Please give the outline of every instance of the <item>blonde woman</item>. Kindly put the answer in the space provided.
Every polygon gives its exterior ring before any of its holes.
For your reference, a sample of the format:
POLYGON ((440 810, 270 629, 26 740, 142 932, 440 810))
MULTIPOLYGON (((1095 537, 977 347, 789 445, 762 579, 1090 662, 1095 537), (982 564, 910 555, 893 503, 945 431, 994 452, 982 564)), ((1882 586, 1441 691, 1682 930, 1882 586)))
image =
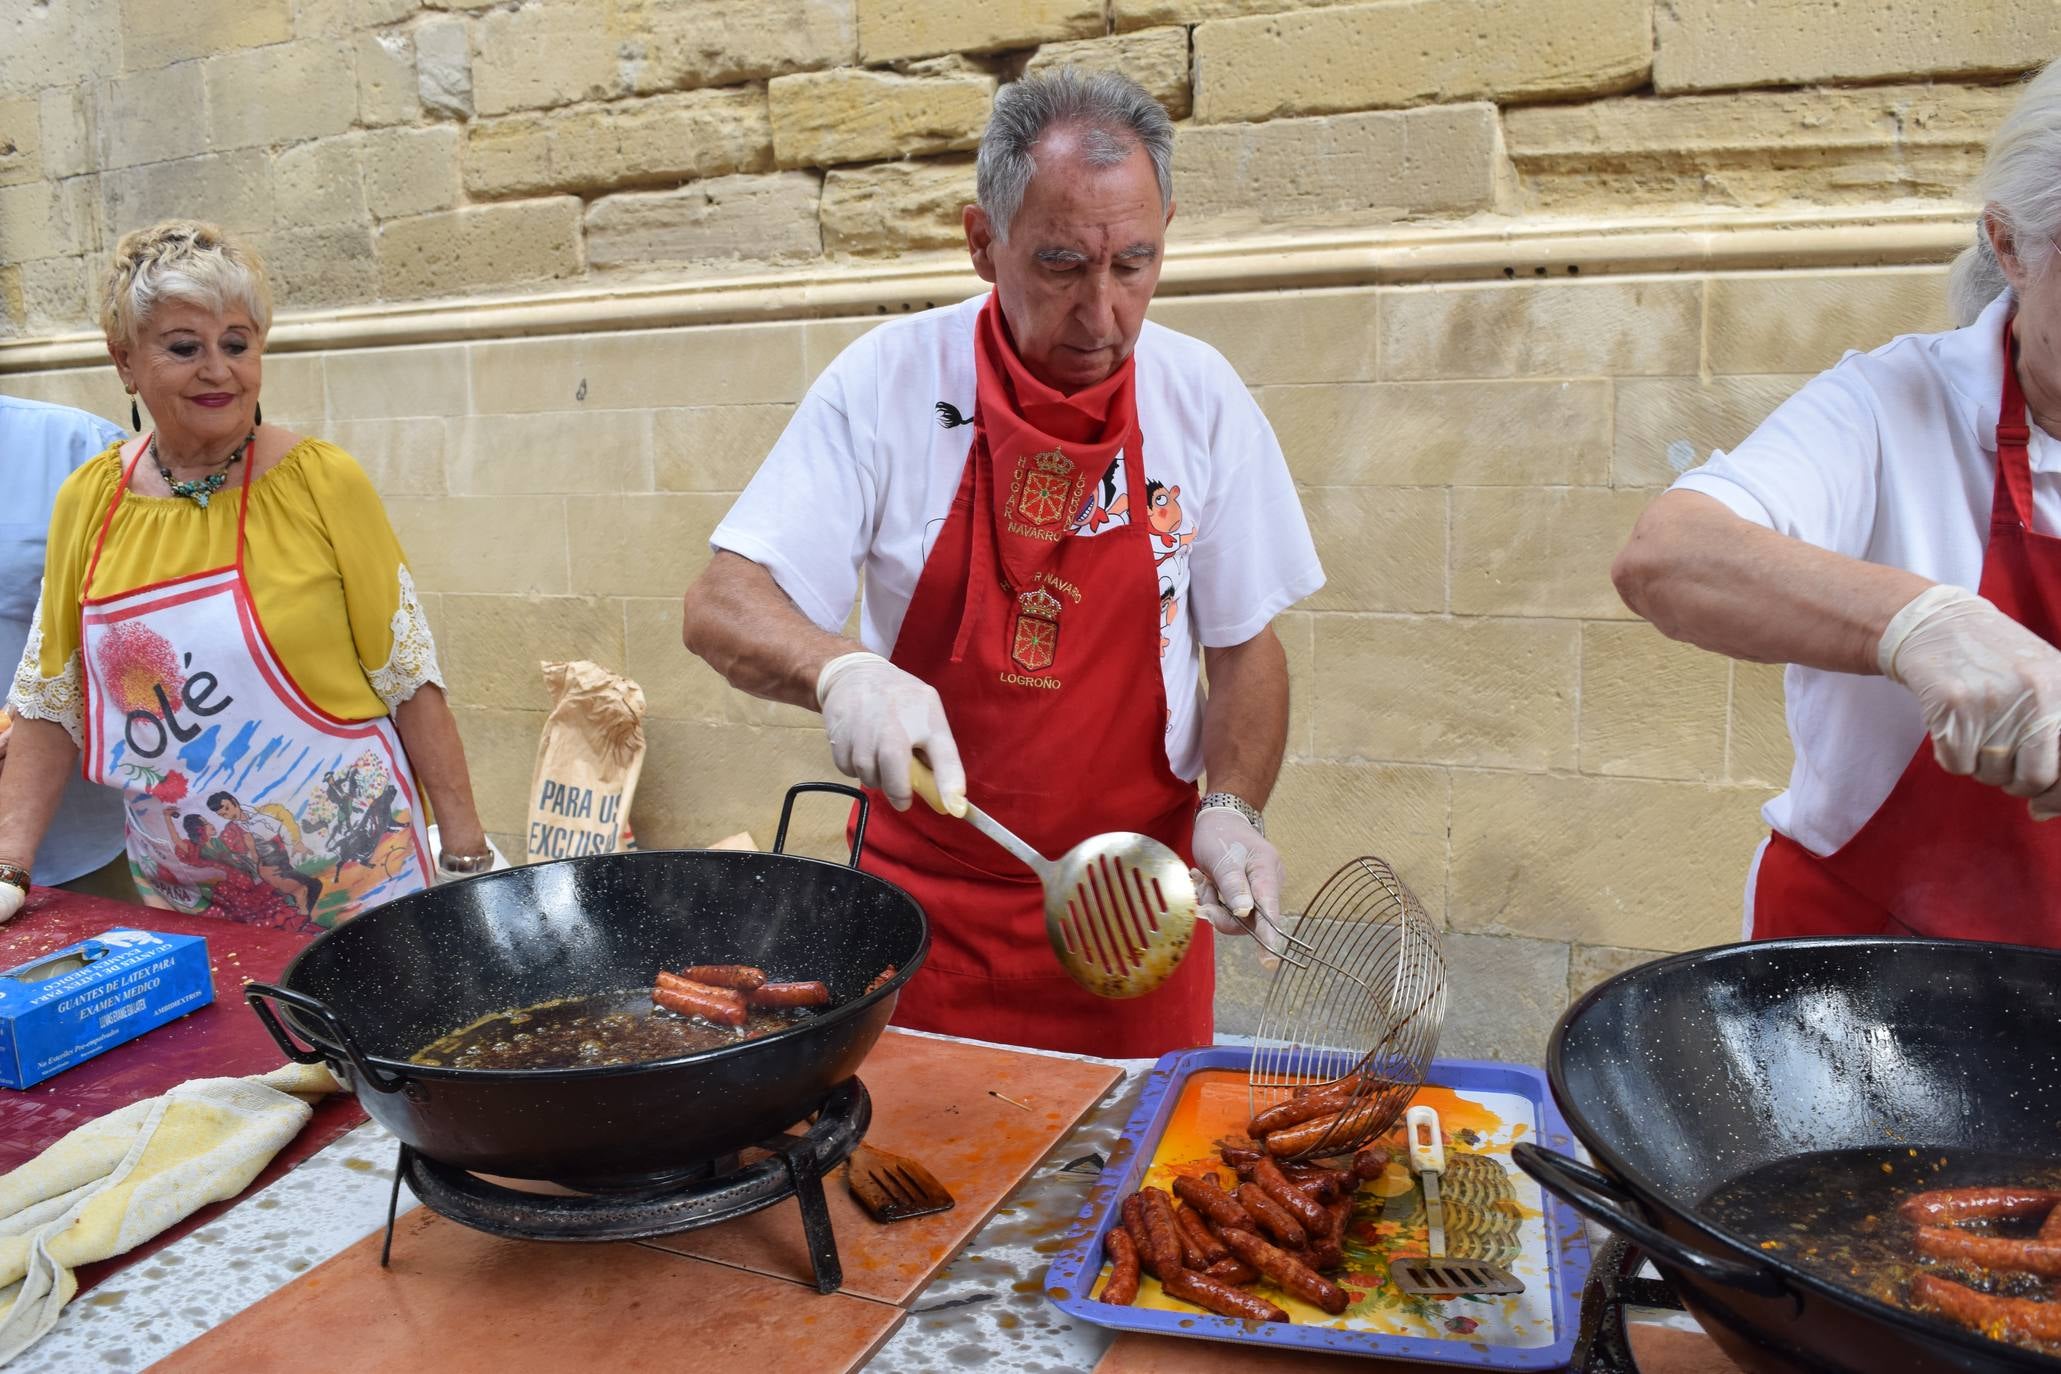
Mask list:
POLYGON ((271 924, 328 926, 450 873, 492 866, 431 639, 404 557, 377 494, 356 462, 335 446, 262 422, 260 394, 271 298, 263 264, 250 249, 211 224, 173 220, 123 237, 105 280, 101 320, 121 383, 148 408, 154 426, 81 466, 61 488, 53 513, 40 604, 8 701, 16 723, 0 791, 0 921, 21 907, 34 854, 70 769, 124 793, 131 870, 150 904, 271 924), (263 878, 270 902, 214 900, 227 865, 184 862, 165 838, 216 832, 247 878, 263 878), (435 810, 446 849, 431 856, 425 801, 435 810), (290 831, 303 849, 293 857, 278 837, 290 831))

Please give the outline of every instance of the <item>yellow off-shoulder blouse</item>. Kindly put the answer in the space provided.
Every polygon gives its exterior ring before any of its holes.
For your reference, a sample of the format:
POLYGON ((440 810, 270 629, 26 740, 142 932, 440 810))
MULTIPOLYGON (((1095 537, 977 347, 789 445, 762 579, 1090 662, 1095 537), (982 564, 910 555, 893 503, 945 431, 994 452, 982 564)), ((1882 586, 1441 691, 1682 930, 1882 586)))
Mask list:
MULTIPOLYGON (((432 639, 397 537, 371 480, 345 451, 318 439, 306 438, 250 485, 244 569, 265 634, 291 676, 322 710, 347 721, 384 716, 427 681, 443 686, 432 639)), ((50 526, 41 601, 9 700, 19 716, 56 720, 80 737, 80 603, 95 542, 122 477, 121 450, 116 445, 78 468, 59 489, 50 526)), ((122 495, 89 591, 97 599, 234 562, 241 474, 203 508, 187 498, 122 495)))

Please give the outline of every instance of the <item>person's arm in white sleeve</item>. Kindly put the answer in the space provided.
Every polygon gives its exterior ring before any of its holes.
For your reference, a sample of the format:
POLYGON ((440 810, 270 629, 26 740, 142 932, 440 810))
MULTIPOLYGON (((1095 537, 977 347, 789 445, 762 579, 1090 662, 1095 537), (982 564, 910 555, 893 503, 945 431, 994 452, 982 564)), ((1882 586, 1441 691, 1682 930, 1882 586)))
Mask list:
POLYGON ((2061 653, 1972 592, 1859 558, 1876 500, 1876 431, 1849 394, 1819 378, 1785 404, 1742 447, 1653 501, 1612 565, 1612 578, 1625 604, 1670 637, 1737 658, 1858 674, 1881 673, 1909 688, 1918 699, 1940 766, 2028 798, 2036 820, 2061 812, 2061 653), (1766 526, 1737 513, 1765 514, 1766 526))
MULTIPOLYGON (((1271 626, 1274 616, 1322 587, 1323 575, 1290 473, 1270 425, 1226 365, 1224 404, 1212 445, 1211 486, 1190 553, 1192 615, 1204 650, 1209 690, 1203 708, 1203 755, 1209 793, 1233 797, 1260 813, 1271 794, 1285 749, 1290 690, 1285 653, 1271 626)), ((1255 920, 1270 920, 1279 912, 1285 867, 1276 848, 1238 806, 1228 801, 1207 805, 1197 816, 1194 840, 1198 892, 1204 913, 1220 931, 1247 932, 1255 920)))
POLYGON ((872 539, 876 476, 871 463, 872 435, 858 406, 846 404, 846 369, 835 363, 813 386, 770 455, 713 536, 714 556, 683 597, 683 643, 738 689, 756 696, 821 711, 837 768, 882 791, 897 809, 906 809, 912 797, 910 758, 920 750, 934 768, 942 794, 955 809, 964 806, 964 770, 935 690, 842 634, 872 539))

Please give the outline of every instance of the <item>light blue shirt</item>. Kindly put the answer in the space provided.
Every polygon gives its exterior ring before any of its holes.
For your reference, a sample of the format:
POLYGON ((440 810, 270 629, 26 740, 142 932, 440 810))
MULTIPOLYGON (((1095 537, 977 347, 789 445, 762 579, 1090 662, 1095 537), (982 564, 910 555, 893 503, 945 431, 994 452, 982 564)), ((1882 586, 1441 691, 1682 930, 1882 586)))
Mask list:
MULTIPOLYGON (((0 395, 0 544, 0 662, 10 671, 22 656, 43 578, 48 523, 58 489, 74 470, 123 436, 117 427, 93 415, 72 408, 0 395)), ((34 862, 33 880, 44 885, 66 882, 100 868, 122 852, 125 845, 122 797, 116 789, 94 784, 75 774, 69 782, 34 862)))

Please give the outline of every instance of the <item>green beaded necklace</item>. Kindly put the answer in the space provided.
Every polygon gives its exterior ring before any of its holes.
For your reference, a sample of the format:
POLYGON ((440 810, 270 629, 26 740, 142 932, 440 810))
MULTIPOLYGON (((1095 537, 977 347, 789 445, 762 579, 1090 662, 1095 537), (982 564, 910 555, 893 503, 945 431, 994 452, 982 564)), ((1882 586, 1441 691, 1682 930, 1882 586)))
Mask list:
POLYGON ((224 463, 221 469, 206 476, 188 481, 175 480, 169 468, 161 462, 155 433, 151 435, 150 444, 154 464, 174 497, 190 497, 202 510, 207 507, 213 494, 217 493, 226 483, 231 468, 242 459, 254 440, 254 429, 224 463))

